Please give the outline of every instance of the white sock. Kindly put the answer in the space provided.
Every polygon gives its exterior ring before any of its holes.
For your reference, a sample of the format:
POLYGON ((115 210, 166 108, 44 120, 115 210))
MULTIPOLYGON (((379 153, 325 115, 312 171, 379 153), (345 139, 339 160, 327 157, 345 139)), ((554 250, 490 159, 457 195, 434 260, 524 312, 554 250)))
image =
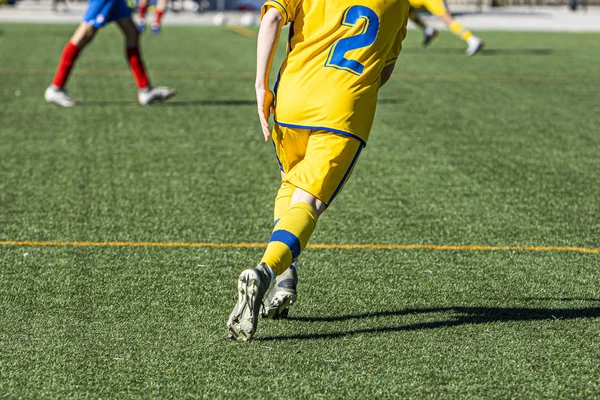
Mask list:
POLYGON ((428 36, 433 35, 435 31, 433 27, 429 26, 426 26, 424 29, 424 33, 428 36))

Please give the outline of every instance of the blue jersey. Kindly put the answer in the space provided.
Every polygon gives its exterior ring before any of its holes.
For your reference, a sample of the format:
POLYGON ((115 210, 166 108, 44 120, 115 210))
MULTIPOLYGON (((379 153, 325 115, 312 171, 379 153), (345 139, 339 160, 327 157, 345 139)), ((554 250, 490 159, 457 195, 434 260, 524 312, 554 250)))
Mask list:
POLYGON ((131 17, 131 10, 127 4, 126 0, 89 0, 88 5, 83 18, 83 22, 96 28, 99 28, 113 21, 119 20, 119 19, 131 17))

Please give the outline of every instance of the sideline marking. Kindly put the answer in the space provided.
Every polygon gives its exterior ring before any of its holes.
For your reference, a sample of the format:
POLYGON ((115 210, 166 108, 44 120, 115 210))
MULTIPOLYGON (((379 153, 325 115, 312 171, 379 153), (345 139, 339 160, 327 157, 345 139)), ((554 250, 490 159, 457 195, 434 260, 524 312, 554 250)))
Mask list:
MULTIPOLYGON (((600 80, 596 79, 582 78, 563 76, 491 76, 433 75, 405 75, 399 74, 391 77, 391 80, 397 81, 436 82, 472 82, 495 83, 527 83, 550 84, 579 84, 600 85, 600 80)), ((225 79, 236 78, 254 78, 254 74, 249 72, 213 72, 191 71, 153 71, 152 74, 156 76, 181 78, 185 77, 196 78, 221 78, 225 79)), ((75 69, 73 73, 77 75, 100 77, 105 77, 130 76, 130 71, 126 68, 116 70, 75 69)), ((0 68, 0 75, 23 75, 50 76, 54 74, 56 70, 46 69, 24 69, 0 68)))
MULTIPOLYGON (((470 245, 443 245, 409 244, 404 245, 396 244, 310 244, 306 247, 317 249, 379 249, 412 250, 416 249, 423 250, 434 250, 445 251, 449 250, 468 251, 530 251, 543 252, 554 251, 587 253, 600 254, 600 248, 591 248, 560 246, 492 246, 470 245)), ((177 247, 200 248, 265 248, 268 243, 239 243, 183 242, 120 242, 116 241, 112 242, 72 241, 0 241, 0 245, 5 246, 45 246, 68 247, 177 247)))
POLYGON ((256 36, 256 33, 253 31, 244 27, 240 26, 228 24, 224 26, 226 29, 239 34, 246 37, 252 38, 256 36))
MULTIPOLYGON (((222 78, 226 79, 233 78, 253 78, 255 75, 249 72, 214 72, 192 71, 153 71, 152 74, 167 77, 181 77, 204 78, 222 78)), ((77 75, 99 77, 114 77, 125 76, 129 77, 131 74, 128 69, 124 68, 121 70, 106 70, 84 69, 78 69, 74 70, 73 74, 77 75)), ((54 74, 55 70, 45 69, 18 69, 0 68, 0 74, 27 75, 45 76, 54 74)))

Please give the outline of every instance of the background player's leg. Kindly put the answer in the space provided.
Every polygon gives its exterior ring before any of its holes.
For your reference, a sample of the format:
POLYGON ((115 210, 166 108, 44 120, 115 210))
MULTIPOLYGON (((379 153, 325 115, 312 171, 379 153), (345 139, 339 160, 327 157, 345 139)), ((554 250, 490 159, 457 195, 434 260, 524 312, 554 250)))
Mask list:
POLYGON ((471 31, 465 28, 461 23, 454 19, 447 10, 446 13, 438 16, 449 28, 449 30, 461 39, 467 42, 468 47, 466 51, 468 55, 473 55, 477 53, 483 46, 483 41, 477 37, 473 35, 471 31))
POLYGON ((424 21, 418 14, 415 9, 411 7, 409 10, 409 17, 415 24, 421 28, 424 34, 423 45, 426 46, 437 36, 438 32, 432 27, 427 25, 424 21))
POLYGON ((62 88, 65 86, 69 76, 77 58, 84 47, 91 42, 97 31, 97 29, 90 25, 83 23, 81 23, 63 49, 57 69, 52 82, 52 85, 57 88, 62 88))
POLYGON ((157 0, 156 10, 155 15, 155 21, 152 23, 151 28, 153 34, 159 34, 161 30, 162 17, 166 11, 167 1, 165 0, 157 0))
POLYGON ((140 52, 139 37, 140 35, 132 19, 130 17, 119 19, 117 22, 125 37, 125 42, 126 56, 136 83, 139 90, 149 88, 149 80, 140 52))
POLYGON ((128 62, 138 89, 138 102, 143 105, 150 104, 157 100, 165 100, 175 95, 175 90, 165 87, 151 87, 149 79, 142 58, 140 50, 140 44, 139 40, 140 34, 131 17, 126 17, 116 21, 125 36, 125 47, 127 60, 128 62))
POLYGON ((91 42, 98 29, 86 23, 81 23, 63 49, 60 60, 53 78, 51 86, 46 89, 45 96, 46 101, 67 107, 75 106, 77 102, 71 98, 65 90, 65 86, 73 68, 76 60, 84 47, 91 42))
POLYGON ((147 5, 147 0, 139 0, 138 4, 138 8, 137 8, 139 20, 138 27, 139 32, 142 33, 144 32, 146 26, 145 17, 146 19, 147 5))

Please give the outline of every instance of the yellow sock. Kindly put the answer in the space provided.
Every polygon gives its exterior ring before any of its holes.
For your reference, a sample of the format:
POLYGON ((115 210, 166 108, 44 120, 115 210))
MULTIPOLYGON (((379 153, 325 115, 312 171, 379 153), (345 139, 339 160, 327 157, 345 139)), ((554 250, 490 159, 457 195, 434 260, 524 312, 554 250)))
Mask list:
POLYGON ((269 243, 261 261, 267 264, 273 271, 276 276, 282 273, 291 265, 293 260, 297 258, 306 245, 315 228, 318 217, 317 213, 309 204, 302 202, 291 205, 279 221, 273 232, 269 243))
POLYGON ((289 207, 290 202, 295 189, 294 187, 283 182, 276 195, 274 207, 274 225, 278 225, 277 224, 279 220, 287 211, 289 207))
POLYGON ((464 28, 464 27, 460 22, 456 21, 453 21, 449 26, 450 31, 463 40, 466 41, 471 37, 473 36, 472 32, 464 28))

